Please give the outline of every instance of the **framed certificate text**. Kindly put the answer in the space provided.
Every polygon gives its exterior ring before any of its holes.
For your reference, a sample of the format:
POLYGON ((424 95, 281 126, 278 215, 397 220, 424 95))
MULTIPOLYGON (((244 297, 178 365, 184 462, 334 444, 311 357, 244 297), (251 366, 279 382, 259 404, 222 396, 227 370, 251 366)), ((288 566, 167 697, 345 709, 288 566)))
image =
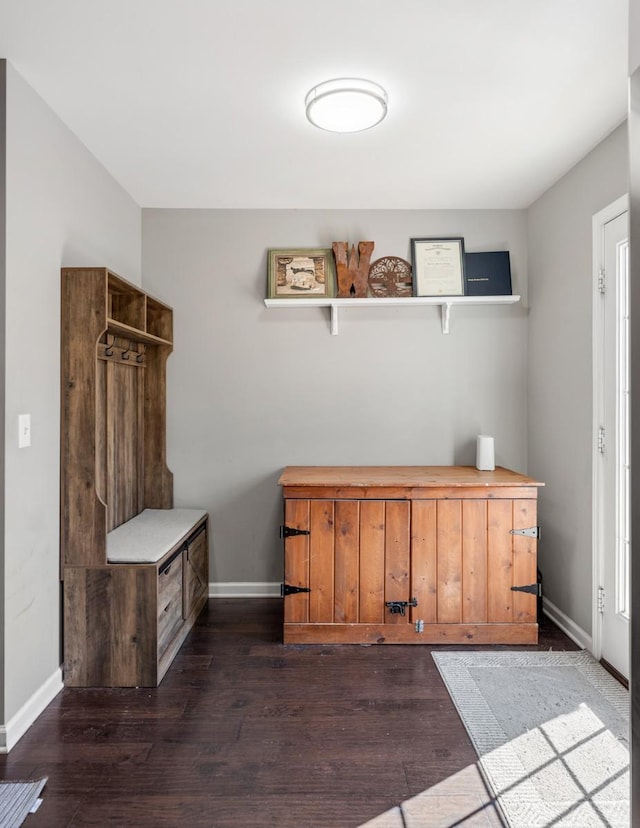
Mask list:
POLYGON ((419 296, 459 296, 464 295, 464 240, 461 236, 450 238, 411 238, 411 244, 414 286, 414 295, 419 296))

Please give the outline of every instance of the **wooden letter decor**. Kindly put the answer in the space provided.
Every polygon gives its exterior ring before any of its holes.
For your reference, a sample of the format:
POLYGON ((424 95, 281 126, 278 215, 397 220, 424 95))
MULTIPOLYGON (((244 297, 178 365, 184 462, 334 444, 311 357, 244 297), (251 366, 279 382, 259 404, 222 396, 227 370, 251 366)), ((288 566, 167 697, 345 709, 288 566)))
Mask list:
POLYGON ((332 246, 336 263, 338 289, 337 296, 344 298, 366 298, 368 294, 368 275, 370 260, 374 246, 374 242, 368 241, 361 241, 358 245, 358 253, 353 245, 349 251, 348 242, 334 242, 332 246))

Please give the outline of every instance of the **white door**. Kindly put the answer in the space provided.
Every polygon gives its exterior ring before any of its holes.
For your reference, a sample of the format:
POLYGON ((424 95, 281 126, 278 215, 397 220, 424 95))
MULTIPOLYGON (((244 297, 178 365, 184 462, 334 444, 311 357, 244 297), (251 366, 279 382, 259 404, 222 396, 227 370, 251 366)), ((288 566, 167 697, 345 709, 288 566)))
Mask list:
POLYGON ((600 651, 598 655, 628 679, 629 673, 629 632, 630 610, 629 571, 630 536, 629 455, 629 303, 628 275, 629 267, 628 213, 626 209, 602 223, 600 234, 602 254, 596 303, 600 305, 596 321, 596 342, 601 352, 595 356, 599 364, 599 386, 596 390, 597 432, 597 480, 595 510, 599 517, 597 567, 596 601, 600 651))

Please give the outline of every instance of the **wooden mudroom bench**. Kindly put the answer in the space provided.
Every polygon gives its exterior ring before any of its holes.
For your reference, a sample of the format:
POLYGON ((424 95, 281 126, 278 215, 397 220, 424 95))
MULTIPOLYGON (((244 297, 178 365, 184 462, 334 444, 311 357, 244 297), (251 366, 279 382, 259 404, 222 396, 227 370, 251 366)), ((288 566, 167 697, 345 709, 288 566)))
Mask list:
POLYGON ((208 598, 208 515, 201 509, 173 509, 173 477, 166 463, 166 362, 173 348, 173 309, 104 267, 63 268, 61 276, 61 577, 63 584, 64 681, 67 686, 133 687, 159 684, 208 598))

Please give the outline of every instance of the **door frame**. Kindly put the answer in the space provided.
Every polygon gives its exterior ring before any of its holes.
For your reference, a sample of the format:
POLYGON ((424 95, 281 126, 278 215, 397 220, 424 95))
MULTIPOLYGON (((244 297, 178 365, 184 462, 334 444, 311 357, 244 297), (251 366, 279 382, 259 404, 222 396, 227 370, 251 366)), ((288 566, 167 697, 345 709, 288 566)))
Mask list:
POLYGON ((593 385, 592 392, 592 518, 592 653, 596 659, 600 659, 602 654, 602 616, 598 609, 598 588, 603 583, 605 558, 604 551, 604 520, 602 504, 603 500, 604 484, 601 457, 598 446, 598 432, 603 420, 603 406, 602 387, 604 371, 602 332, 603 332, 604 305, 600 300, 599 281, 604 261, 605 225, 623 213, 629 211, 629 196, 626 194, 613 202, 593 216, 592 223, 593 254, 592 259, 592 381, 593 385))

